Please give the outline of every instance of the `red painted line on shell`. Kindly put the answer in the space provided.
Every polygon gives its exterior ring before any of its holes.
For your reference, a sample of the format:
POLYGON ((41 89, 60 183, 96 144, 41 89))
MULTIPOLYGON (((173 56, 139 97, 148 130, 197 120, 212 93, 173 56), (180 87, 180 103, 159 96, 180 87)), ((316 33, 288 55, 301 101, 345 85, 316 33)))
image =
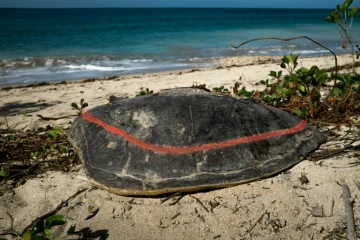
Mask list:
POLYGON ((222 142, 205 144, 201 145, 193 146, 176 147, 170 146, 163 146, 147 143, 130 135, 123 130, 110 125, 93 116, 87 111, 81 116, 88 121, 96 124, 102 127, 107 131, 121 136, 130 142, 144 149, 152 151, 156 153, 169 154, 188 154, 197 152, 202 151, 225 148, 230 147, 237 145, 254 142, 258 141, 295 133, 302 131, 306 127, 307 123, 305 121, 301 120, 298 125, 291 128, 273 131, 256 135, 228 140, 222 142))

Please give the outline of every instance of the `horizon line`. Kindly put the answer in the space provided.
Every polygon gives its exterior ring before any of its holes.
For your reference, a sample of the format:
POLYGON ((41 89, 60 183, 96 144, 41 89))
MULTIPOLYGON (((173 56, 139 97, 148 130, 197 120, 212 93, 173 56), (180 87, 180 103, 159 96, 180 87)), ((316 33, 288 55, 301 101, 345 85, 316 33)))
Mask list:
POLYGON ((144 6, 146 7, 0 7, 0 9, 167 9, 171 8, 176 9, 180 8, 187 9, 291 9, 312 10, 317 10, 322 9, 326 10, 333 9, 331 8, 319 8, 321 7, 315 8, 317 7, 313 8, 291 7, 185 7, 187 6, 181 7, 148 7, 144 6))

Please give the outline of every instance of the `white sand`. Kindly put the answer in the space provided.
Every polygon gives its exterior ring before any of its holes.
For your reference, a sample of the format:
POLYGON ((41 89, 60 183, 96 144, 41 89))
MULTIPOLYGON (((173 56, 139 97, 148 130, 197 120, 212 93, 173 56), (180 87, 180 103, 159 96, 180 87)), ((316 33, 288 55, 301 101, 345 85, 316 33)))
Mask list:
MULTIPOLYGON (((348 183, 355 202, 354 208, 356 221, 360 216, 359 198, 360 192, 353 180, 359 180, 360 166, 350 167, 349 163, 359 161, 354 151, 338 157, 326 160, 321 164, 305 160, 286 172, 271 178, 230 188, 184 196, 177 204, 173 205, 174 199, 163 203, 157 198, 133 198, 117 196, 98 189, 84 192, 71 201, 59 212, 68 218, 67 227, 75 223, 78 230, 89 227, 93 233, 107 235, 109 239, 280 239, 320 239, 336 228, 345 226, 345 213, 341 187, 337 183, 348 183), (90 220, 85 220, 90 205, 100 208, 98 214, 90 220), (313 207, 323 208, 324 217, 315 217, 311 212, 313 207), (310 182, 302 186, 299 180, 301 174, 306 174, 310 182), (211 211, 211 203, 220 203, 211 211), (193 197, 197 198, 204 204, 205 208, 193 197)), ((221 58, 217 65, 224 67, 220 69, 213 68, 190 72, 191 70, 123 76, 112 80, 105 80, 83 83, 79 81, 66 84, 54 84, 38 87, 17 88, 6 91, 0 91, 0 104, 1 114, 6 116, 8 124, 18 129, 31 129, 47 125, 59 125, 67 129, 75 117, 71 117, 54 121, 44 121, 35 115, 40 114, 47 117, 59 117, 77 113, 69 107, 72 102, 78 102, 83 97, 90 108, 107 103, 110 95, 133 97, 140 89, 148 87, 156 92, 162 89, 189 86, 196 84, 205 84, 209 88, 224 86, 229 88, 242 77, 241 84, 251 89, 257 88, 254 83, 266 78, 270 70, 282 70, 276 63, 262 63, 270 60, 279 61, 270 57, 221 58)), ((0 231, 11 227, 11 220, 7 212, 14 218, 14 229, 20 231, 35 218, 55 208, 59 203, 83 188, 91 188, 88 182, 84 181, 85 176, 79 165, 80 171, 71 173, 49 172, 27 182, 22 186, 15 189, 15 194, 6 193, 0 197, 0 231)), ((308 68, 315 64, 321 67, 330 67, 334 65, 332 57, 300 59, 301 65, 308 68)), ((350 56, 339 56, 339 64, 351 63, 350 56)), ((7 128, 3 116, 0 120, 0 128, 7 128)), ((336 143, 337 147, 343 147, 347 140, 336 143)), ((324 148, 334 147, 335 142, 330 142, 324 148)))

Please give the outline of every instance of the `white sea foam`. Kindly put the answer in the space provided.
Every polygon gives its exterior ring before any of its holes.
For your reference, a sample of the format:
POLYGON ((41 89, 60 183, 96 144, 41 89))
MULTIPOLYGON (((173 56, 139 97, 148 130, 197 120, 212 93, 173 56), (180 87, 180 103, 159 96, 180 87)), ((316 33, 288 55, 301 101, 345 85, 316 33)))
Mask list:
POLYGON ((54 60, 50 58, 46 59, 46 60, 44 65, 50 67, 48 66, 52 66, 54 60))
POLYGON ((132 62, 137 63, 148 62, 152 62, 152 60, 148 59, 135 59, 137 60, 132 60, 132 62))
POLYGON ((189 61, 196 61, 201 60, 201 58, 195 57, 194 58, 190 58, 189 61))
POLYGON ((70 65, 66 66, 66 68, 80 70, 88 70, 105 71, 120 71, 127 70, 126 68, 122 67, 106 67, 93 65, 87 64, 83 64, 85 65, 70 65))
POLYGON ((312 54, 323 53, 327 53, 330 51, 326 50, 301 50, 299 51, 298 52, 298 53, 307 54, 312 54))

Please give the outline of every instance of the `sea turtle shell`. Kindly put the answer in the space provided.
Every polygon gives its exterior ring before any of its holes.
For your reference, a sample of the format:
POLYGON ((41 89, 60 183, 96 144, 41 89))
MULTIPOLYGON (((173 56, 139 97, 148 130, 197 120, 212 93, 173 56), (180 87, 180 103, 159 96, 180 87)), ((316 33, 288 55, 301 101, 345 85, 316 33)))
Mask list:
POLYGON ((75 120, 69 132, 69 139, 79 154, 88 175, 94 184, 99 187, 120 195, 156 195, 173 192, 188 192, 206 189, 227 187, 271 176, 285 170, 299 162, 310 152, 318 148, 326 139, 325 135, 319 130, 287 112, 258 103, 250 99, 241 99, 225 94, 209 93, 199 89, 187 88, 179 88, 171 90, 164 90, 157 94, 128 99, 115 100, 110 104, 94 108, 84 113, 75 120))

